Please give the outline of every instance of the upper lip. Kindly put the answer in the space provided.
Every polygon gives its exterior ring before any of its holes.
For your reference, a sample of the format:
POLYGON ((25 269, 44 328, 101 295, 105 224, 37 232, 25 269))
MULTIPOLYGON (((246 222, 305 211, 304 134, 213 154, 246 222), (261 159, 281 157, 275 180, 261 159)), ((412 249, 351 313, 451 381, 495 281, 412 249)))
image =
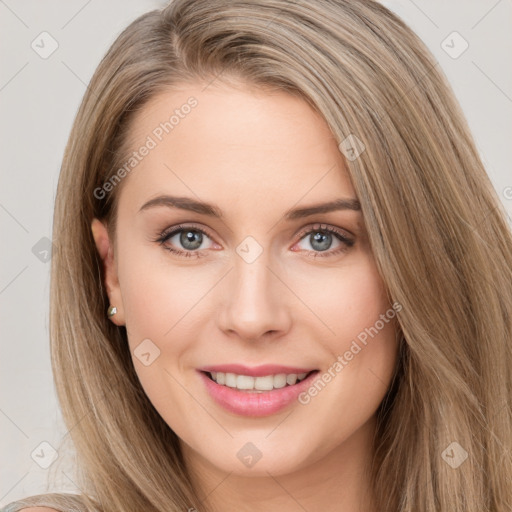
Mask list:
POLYGON ((308 373, 316 369, 313 368, 295 367, 271 364, 267 364, 250 367, 238 364, 223 364, 219 365, 205 366, 197 369, 200 371, 207 372, 213 372, 232 373, 236 374, 256 377, 280 374, 295 374, 308 373))

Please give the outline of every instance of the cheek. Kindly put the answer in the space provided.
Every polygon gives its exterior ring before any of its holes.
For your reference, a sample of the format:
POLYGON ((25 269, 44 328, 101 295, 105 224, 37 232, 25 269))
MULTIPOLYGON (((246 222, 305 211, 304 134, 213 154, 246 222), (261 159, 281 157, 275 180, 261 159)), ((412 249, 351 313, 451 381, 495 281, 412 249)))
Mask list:
POLYGON ((316 302, 320 317, 331 330, 319 340, 325 355, 318 382, 310 386, 299 398, 304 422, 309 422, 308 418, 325 418, 323 424, 302 434, 301 443, 318 457, 325 455, 353 434, 370 420, 388 390, 397 360, 396 313, 389 302, 384 285, 372 259, 362 257, 355 263, 331 274, 330 278, 325 280, 322 295, 319 287, 315 286, 316 302))
POLYGON ((347 342, 356 337, 374 324, 391 306, 387 297, 384 285, 371 256, 364 254, 359 254, 356 258, 343 264, 337 269, 331 268, 326 271, 324 277, 317 273, 313 284, 310 278, 303 281, 303 291, 308 290, 306 301, 316 315, 323 322, 325 329, 321 330, 328 335, 323 337, 332 348, 343 349, 347 342))
MULTIPOLYGON (((164 249, 149 247, 143 244, 127 239, 124 243, 124 247, 119 247, 121 255, 118 271, 128 334, 132 345, 145 338, 153 339, 159 344, 174 335, 173 330, 182 319, 188 322, 194 313, 194 307, 208 291, 208 277, 198 272, 196 268, 189 268, 172 265, 164 249)), ((180 351, 180 341, 187 338, 180 335, 179 339, 173 340, 173 351, 180 351)))
POLYGON ((190 278, 194 270, 169 264, 165 251, 161 249, 161 254, 137 241, 132 241, 126 236, 118 251, 123 255, 119 260, 118 272, 129 344, 135 370, 147 396, 168 423, 179 431, 186 429, 185 415, 173 416, 174 409, 184 411, 191 398, 179 384, 181 380, 180 366, 193 338, 193 333, 186 333, 188 322, 194 323, 195 305, 208 289, 204 280, 190 278), (172 411, 168 408, 170 403, 175 405, 172 411), (149 354, 145 362, 143 354, 149 354))
MULTIPOLYGON (((390 381, 396 363, 397 351, 396 333, 397 329, 396 313, 387 296, 385 286, 373 260, 370 256, 362 256, 349 265, 344 266, 323 282, 323 286, 315 285, 315 303, 317 307, 318 315, 329 329, 320 342, 328 355, 323 362, 322 370, 326 373, 325 381, 330 389, 329 396, 335 401, 340 399, 349 409, 361 406, 364 410, 363 415, 377 406, 390 381), (352 403, 355 397, 360 397, 359 405, 352 403)), ((311 393, 316 397, 316 390, 311 393)))

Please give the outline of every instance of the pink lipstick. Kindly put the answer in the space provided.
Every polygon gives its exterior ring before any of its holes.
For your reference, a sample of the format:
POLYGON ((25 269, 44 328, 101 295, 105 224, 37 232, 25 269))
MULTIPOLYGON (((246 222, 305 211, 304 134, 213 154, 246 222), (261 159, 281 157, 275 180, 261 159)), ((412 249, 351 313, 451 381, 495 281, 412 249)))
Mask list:
POLYGON ((309 387, 317 374, 319 370, 303 367, 294 367, 270 364, 252 367, 234 364, 207 366, 198 369, 199 374, 205 386, 208 393, 214 402, 228 411, 238 415, 257 417, 274 414, 284 409, 298 398, 299 394, 309 387))

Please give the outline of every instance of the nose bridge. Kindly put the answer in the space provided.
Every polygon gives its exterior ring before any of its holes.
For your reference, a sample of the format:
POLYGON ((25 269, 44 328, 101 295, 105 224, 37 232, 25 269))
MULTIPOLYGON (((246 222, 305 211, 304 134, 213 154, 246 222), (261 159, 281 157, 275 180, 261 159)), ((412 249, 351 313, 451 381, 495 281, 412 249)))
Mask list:
POLYGON ((271 294, 271 289, 269 276, 273 275, 270 270, 269 251, 264 251, 253 260, 247 260, 242 256, 239 255, 235 260, 234 271, 235 290, 240 299, 258 300, 262 298, 268 299, 271 294))
POLYGON ((219 316, 222 324, 221 328, 227 331, 236 331, 241 338, 256 339, 269 331, 280 331, 287 330, 288 314, 284 298, 283 290, 279 290, 279 285, 272 269, 271 251, 264 249, 253 237, 247 237, 236 249, 233 268, 228 279, 226 294, 222 302, 222 310, 219 316))

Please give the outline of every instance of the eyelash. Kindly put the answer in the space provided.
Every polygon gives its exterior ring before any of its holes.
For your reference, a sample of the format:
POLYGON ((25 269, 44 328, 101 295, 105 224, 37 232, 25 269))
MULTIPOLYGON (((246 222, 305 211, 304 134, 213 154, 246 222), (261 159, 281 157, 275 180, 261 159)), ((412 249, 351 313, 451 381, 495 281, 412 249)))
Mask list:
MULTIPOLYGON (((325 251, 307 251, 307 255, 314 258, 319 257, 325 257, 334 256, 346 251, 354 245, 354 241, 344 236, 341 231, 336 228, 323 224, 317 224, 313 226, 305 228, 298 234, 300 242, 306 235, 317 232, 334 234, 338 240, 344 244, 337 249, 325 251)), ((167 246, 164 243, 178 233, 186 230, 199 232, 210 238, 213 238, 205 229, 192 225, 178 225, 169 230, 164 230, 155 241, 161 245, 167 250, 180 257, 191 257, 198 258, 206 255, 197 250, 191 251, 184 251, 167 246)))

